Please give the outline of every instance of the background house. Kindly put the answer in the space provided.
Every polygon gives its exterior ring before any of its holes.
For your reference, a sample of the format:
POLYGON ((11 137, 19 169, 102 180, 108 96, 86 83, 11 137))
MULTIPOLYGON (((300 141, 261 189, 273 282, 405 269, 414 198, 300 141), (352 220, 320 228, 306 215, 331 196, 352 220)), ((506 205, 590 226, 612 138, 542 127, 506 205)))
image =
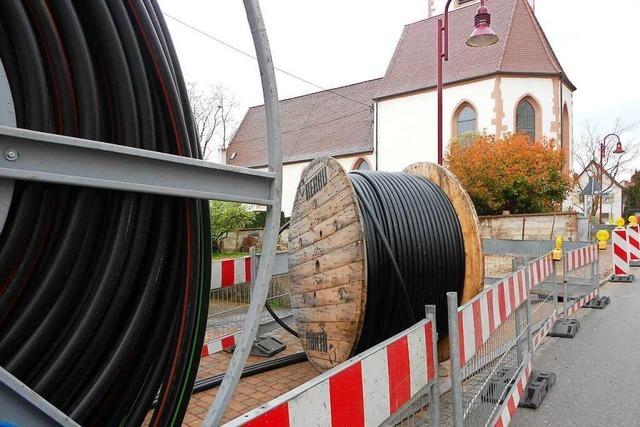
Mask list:
MULTIPOLYGON (((585 216, 589 216, 592 210, 593 204, 598 202, 597 197, 601 194, 600 175, 599 177, 600 166, 595 161, 591 161, 587 166, 577 177, 575 186, 569 199, 565 203, 564 208, 573 210, 585 216)), ((605 170, 603 174, 603 185, 604 191, 602 203, 602 218, 604 223, 615 220, 623 215, 624 207, 624 199, 623 194, 624 186, 618 182, 605 170)), ((599 217, 599 209, 595 214, 599 217)))
MULTIPOLYGON (((281 101, 283 132, 284 169, 283 212, 290 214, 300 174, 310 159, 324 155, 336 157, 347 170, 362 168, 397 171, 417 161, 437 161, 436 52, 436 23, 445 1, 431 0, 429 6, 430 18, 406 25, 383 78, 364 82, 281 101)), ((450 57, 444 68, 444 129, 445 151, 451 138, 469 131, 478 131, 499 136, 511 132, 525 132, 535 139, 547 138, 556 141, 558 149, 566 154, 566 174, 571 169, 573 100, 574 87, 564 72, 535 16, 528 0, 486 0, 492 16, 492 27, 501 40, 496 44, 485 48, 471 48, 464 44, 472 29, 478 1, 455 0, 450 15, 450 57)), ((263 105, 250 108, 228 147, 226 157, 229 164, 263 169, 266 164, 266 134, 263 105)))

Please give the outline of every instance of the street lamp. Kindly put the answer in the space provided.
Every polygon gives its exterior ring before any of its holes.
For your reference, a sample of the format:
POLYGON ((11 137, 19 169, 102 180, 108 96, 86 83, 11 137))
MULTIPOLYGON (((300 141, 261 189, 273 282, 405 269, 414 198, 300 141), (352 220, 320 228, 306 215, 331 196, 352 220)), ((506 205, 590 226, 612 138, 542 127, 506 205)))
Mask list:
MULTIPOLYGON (((452 0, 448 0, 445 7, 444 14, 444 22, 441 17, 437 22, 437 39, 438 57, 437 80, 438 138, 438 164, 442 166, 443 148, 443 61, 448 61, 448 19, 449 7, 452 0)), ((474 30, 466 41, 467 45, 473 47, 483 47, 495 44, 499 39, 490 26, 490 21, 491 17, 485 5, 485 0, 481 0, 481 4, 477 11, 474 20, 474 30)))
POLYGON ((599 212, 599 222, 602 223, 602 218, 603 214, 602 210, 604 190, 603 176, 604 166, 604 158, 608 139, 615 138, 616 142, 616 147, 612 154, 622 154, 626 151, 622 148, 622 144, 619 136, 614 133, 606 135, 600 145, 600 169, 599 173, 600 177, 600 189, 599 212))

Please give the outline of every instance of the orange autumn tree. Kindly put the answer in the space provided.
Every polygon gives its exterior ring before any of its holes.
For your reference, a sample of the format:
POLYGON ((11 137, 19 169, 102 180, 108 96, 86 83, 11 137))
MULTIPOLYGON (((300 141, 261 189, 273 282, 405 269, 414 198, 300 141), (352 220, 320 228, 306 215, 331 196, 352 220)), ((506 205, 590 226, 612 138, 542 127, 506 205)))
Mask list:
POLYGON ((570 186, 569 178, 561 174, 564 160, 561 152, 553 149, 552 144, 546 141, 532 142, 526 134, 512 134, 499 139, 484 135, 478 136, 470 140, 452 141, 444 163, 460 180, 472 199, 478 213, 482 215, 499 214, 506 210, 512 213, 536 213, 547 212, 558 209, 568 193, 570 186))

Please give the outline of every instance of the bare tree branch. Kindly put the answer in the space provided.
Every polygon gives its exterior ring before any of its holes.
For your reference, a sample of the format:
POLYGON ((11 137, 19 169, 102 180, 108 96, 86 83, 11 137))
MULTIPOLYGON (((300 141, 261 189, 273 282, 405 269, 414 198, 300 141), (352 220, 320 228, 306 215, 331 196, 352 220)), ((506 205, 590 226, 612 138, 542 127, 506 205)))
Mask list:
MULTIPOLYGON (((587 121, 582 124, 583 132, 574 147, 574 161, 580 168, 580 173, 584 170, 594 183, 599 181, 600 145, 606 135, 610 133, 616 133, 621 139, 625 152, 621 154, 614 154, 615 145, 609 140, 604 153, 603 160, 604 170, 613 180, 609 180, 608 184, 602 185, 601 194, 609 191, 613 186, 615 181, 619 182, 624 175, 633 172, 631 165, 640 153, 640 142, 633 134, 640 124, 626 122, 618 117, 612 126, 605 131, 601 131, 601 127, 597 121, 587 121), (593 168, 587 168, 592 161, 599 167, 593 168)), ((599 208, 600 195, 594 195, 590 216, 595 216, 599 208)))
POLYGON ((210 86, 204 89, 194 83, 189 83, 187 87, 189 98, 196 127, 196 131, 204 158, 208 158, 215 149, 222 148, 226 148, 237 122, 235 118, 237 111, 238 104, 233 94, 221 85, 214 86, 210 86))

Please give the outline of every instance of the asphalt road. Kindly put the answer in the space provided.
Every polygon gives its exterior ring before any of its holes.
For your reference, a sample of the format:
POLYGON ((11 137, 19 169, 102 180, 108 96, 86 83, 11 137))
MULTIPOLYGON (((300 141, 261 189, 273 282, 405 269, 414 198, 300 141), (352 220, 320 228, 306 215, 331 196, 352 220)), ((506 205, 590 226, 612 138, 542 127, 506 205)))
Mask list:
POLYGON ((517 426, 640 426, 640 281, 629 284, 609 284, 601 288, 601 295, 610 295, 612 302, 605 310, 587 309, 580 310, 581 329, 575 339, 550 338, 546 341, 533 358, 533 369, 557 374, 557 380, 542 406, 536 410, 519 408, 511 424, 517 426))

